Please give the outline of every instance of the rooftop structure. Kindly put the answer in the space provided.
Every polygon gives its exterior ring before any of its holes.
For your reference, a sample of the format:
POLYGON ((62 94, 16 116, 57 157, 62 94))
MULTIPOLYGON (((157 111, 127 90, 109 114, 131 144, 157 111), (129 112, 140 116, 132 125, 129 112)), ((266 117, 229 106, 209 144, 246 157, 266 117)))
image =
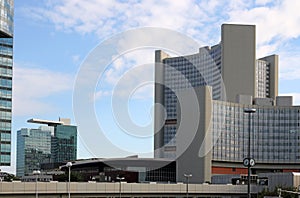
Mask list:
POLYGON ((39 119, 35 119, 33 118, 26 121, 29 123, 44 124, 50 126, 65 125, 70 125, 70 119, 63 118, 59 118, 59 121, 45 120, 39 119))

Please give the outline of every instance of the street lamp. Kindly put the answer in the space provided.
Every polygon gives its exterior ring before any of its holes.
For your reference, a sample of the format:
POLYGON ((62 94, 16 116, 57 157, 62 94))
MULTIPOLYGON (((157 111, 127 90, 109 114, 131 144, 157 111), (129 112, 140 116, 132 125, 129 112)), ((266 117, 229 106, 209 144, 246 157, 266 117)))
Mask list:
POLYGON ((192 174, 184 174, 184 178, 185 177, 187 181, 186 186, 186 197, 188 198, 189 189, 188 188, 189 182, 189 178, 192 177, 192 174))
POLYGON ((70 188, 71 174, 71 170, 72 162, 67 162, 66 167, 68 167, 69 170, 68 174, 69 172, 68 179, 68 198, 70 198, 70 188))
POLYGON ((42 173, 38 170, 34 170, 33 173, 34 176, 35 174, 35 190, 36 198, 38 198, 38 176, 42 173))
POLYGON ((279 198, 281 198, 281 194, 282 190, 281 188, 278 188, 278 192, 279 198))
POLYGON ((119 197, 121 198, 121 181, 126 179, 123 177, 121 177, 117 176, 116 179, 119 180, 119 197))
POLYGON ((250 176, 251 172, 250 168, 255 165, 255 163, 254 159, 251 158, 250 153, 251 136, 251 129, 250 131, 251 123, 251 118, 250 116, 251 114, 256 112, 256 109, 252 108, 245 108, 244 111, 244 113, 248 113, 248 152, 247 159, 246 157, 243 161, 244 166, 247 166, 248 168, 248 191, 247 189, 248 194, 248 198, 251 198, 251 194, 250 187, 251 183, 250 176))

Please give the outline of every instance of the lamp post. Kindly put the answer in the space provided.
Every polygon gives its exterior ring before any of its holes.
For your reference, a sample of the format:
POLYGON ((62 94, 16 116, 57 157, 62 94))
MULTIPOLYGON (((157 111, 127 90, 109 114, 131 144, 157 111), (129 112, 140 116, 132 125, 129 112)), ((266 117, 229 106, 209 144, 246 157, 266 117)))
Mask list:
POLYGON ((119 197, 121 198, 121 181, 126 179, 123 177, 121 177, 117 176, 116 179, 119 180, 119 197))
POLYGON ((72 162, 67 162, 66 167, 68 167, 69 171, 68 174, 69 172, 68 177, 68 198, 70 198, 70 189, 71 175, 71 170, 72 162))
POLYGON ((251 114, 256 112, 256 109, 252 108, 245 108, 243 112, 248 114, 248 153, 247 158, 245 158, 243 162, 245 167, 246 165, 248 168, 248 186, 247 190, 248 198, 251 198, 251 193, 250 189, 251 181, 250 176, 251 172, 250 168, 255 165, 255 162, 253 158, 252 160, 250 153, 251 135, 251 128, 250 130, 251 124, 251 118, 250 116, 251 114))
POLYGON ((34 170, 33 173, 34 176, 35 174, 35 190, 36 198, 38 198, 38 176, 42 173, 38 170, 34 170))
POLYGON ((192 174, 184 174, 184 178, 185 177, 187 181, 186 186, 186 197, 188 198, 189 191, 188 187, 189 183, 189 178, 192 177, 192 174))

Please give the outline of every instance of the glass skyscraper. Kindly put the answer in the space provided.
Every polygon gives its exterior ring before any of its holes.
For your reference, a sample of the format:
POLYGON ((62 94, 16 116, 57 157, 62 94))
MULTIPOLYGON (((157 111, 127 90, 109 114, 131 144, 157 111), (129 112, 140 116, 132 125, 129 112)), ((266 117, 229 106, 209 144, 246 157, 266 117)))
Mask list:
POLYGON ((40 164, 45 163, 49 163, 51 159, 51 127, 47 127, 43 126, 38 129, 29 129, 25 128, 18 131, 17 134, 17 176, 23 176, 26 174, 32 173, 35 170, 39 170, 40 164))
POLYGON ((44 163, 52 163, 73 161, 77 159, 77 127, 70 124, 70 119, 61 119, 58 121, 41 120, 37 119, 32 119, 27 122, 49 125, 47 126, 42 126, 37 129, 22 129, 18 131, 17 138, 17 176, 23 176, 32 174, 33 170, 40 169, 40 165, 44 163))
POLYGON ((55 128, 54 135, 52 138, 52 162, 64 162, 70 160, 75 160, 77 156, 77 128, 76 126, 64 125, 57 125, 55 128))
POLYGON ((14 0, 1 0, 0 3, 0 139, 0 166, 9 166, 11 161, 11 130, 12 108, 12 78, 13 56, 13 30, 14 0))

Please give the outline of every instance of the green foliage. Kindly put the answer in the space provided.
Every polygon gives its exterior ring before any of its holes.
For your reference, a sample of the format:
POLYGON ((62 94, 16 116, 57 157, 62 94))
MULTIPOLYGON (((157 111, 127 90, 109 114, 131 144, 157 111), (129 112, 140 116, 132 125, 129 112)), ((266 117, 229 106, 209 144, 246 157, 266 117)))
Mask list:
MULTIPOLYGON (((265 196, 271 196, 278 197, 279 193, 278 190, 279 188, 283 190, 295 192, 297 192, 297 188, 293 187, 281 187, 279 186, 274 189, 276 190, 270 191, 268 189, 264 189, 263 191, 258 194, 258 198, 263 198, 265 196)), ((281 192, 281 197, 286 198, 298 198, 298 195, 293 193, 285 192, 281 192)))
POLYGON ((4 179, 1 181, 9 182, 13 181, 14 179, 14 181, 19 180, 21 179, 12 174, 6 173, 2 175, 2 179, 4 179))
MULTIPOLYGON (((84 180, 84 179, 83 175, 77 172, 72 172, 71 170, 71 182, 83 182, 84 180)), ((54 180, 61 182, 67 182, 68 180, 68 172, 67 172, 64 174, 55 176, 54 180)))
POLYGON ((271 191, 270 191, 267 189, 263 189, 263 191, 258 194, 258 198, 263 198, 265 196, 278 196, 277 190, 271 191))

